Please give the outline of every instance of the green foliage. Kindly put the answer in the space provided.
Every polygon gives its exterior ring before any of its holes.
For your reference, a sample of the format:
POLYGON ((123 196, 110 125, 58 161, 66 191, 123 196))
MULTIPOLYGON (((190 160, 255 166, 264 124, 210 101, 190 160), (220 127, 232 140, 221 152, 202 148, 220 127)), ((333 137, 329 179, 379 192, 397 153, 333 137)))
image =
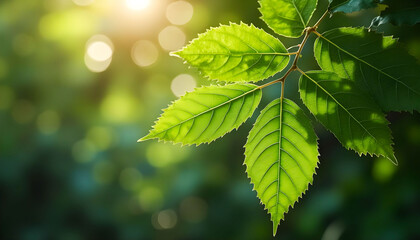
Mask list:
POLYGON ((245 162, 247 169, 248 176, 251 180, 258 195, 265 207, 271 215, 271 219, 273 223, 274 236, 277 230, 277 226, 287 212, 290 206, 293 206, 307 189, 309 183, 312 183, 314 173, 318 163, 318 157, 317 138, 309 120, 298 106, 289 99, 280 98, 271 102, 266 108, 262 110, 254 126, 250 132, 245 147, 245 162))
POLYGON ((284 69, 290 60, 289 55, 295 55, 294 60, 282 77, 260 86, 236 83, 222 86, 206 86, 186 94, 166 109, 148 135, 140 140, 155 139, 185 144, 208 143, 239 127, 256 110, 262 95, 261 89, 276 83, 282 82, 280 98, 273 101, 262 111, 249 134, 245 149, 245 162, 248 174, 261 201, 272 216, 274 236, 279 222, 312 182, 318 161, 317 138, 309 120, 297 105, 284 97, 285 82, 291 71, 301 72, 299 87, 302 100, 318 121, 334 134, 346 149, 354 149, 358 154, 382 156, 397 164, 392 147, 392 137, 383 111, 420 111, 420 72, 415 58, 410 55, 398 44, 396 39, 361 28, 341 28, 330 30, 322 34, 317 32, 318 26, 329 13, 342 12, 347 13, 376 6, 376 0, 330 0, 331 6, 313 26, 307 26, 317 5, 317 0, 260 0, 262 18, 277 34, 289 37, 298 37, 305 34, 296 52, 289 53, 279 40, 252 25, 232 24, 211 29, 174 54, 184 59, 210 79, 228 82, 253 82, 265 79, 284 69), (310 71, 306 73, 297 66, 302 50, 312 32, 318 36, 314 48, 315 58, 323 71, 310 71))
POLYGON ((397 26, 406 25, 413 25, 420 22, 420 1, 416 0, 379 0, 379 3, 386 5, 386 9, 380 12, 380 16, 376 17, 372 20, 371 26, 375 27, 386 23, 390 23, 397 26))
POLYGON ((260 29, 252 25, 240 24, 232 24, 211 29, 194 40, 186 47, 180 51, 172 53, 173 55, 181 57, 194 67, 198 68, 203 74, 211 79, 216 79, 228 82, 238 82, 242 81, 253 82, 265 79, 284 69, 289 61, 289 55, 283 44, 277 39, 260 29))
POLYGON ((138 141, 142 141, 155 138, 175 143, 190 144, 195 144, 208 143, 222 136, 236 128, 236 129, 251 116, 261 100, 261 91, 256 85, 248 84, 232 84, 223 86, 215 86, 215 85, 199 88, 192 92, 186 94, 167 108, 153 127, 148 135, 138 141))
POLYGON ((410 111, 415 110, 420 111, 420 80, 419 82, 420 70, 416 63, 416 59, 410 55, 398 44, 396 39, 378 34, 363 28, 340 28, 328 31, 321 35, 315 42, 315 56, 318 63, 323 70, 337 73, 341 78, 345 78, 353 80, 370 94, 371 94, 384 111, 410 111))
POLYGON ((304 30, 308 25, 314 11, 316 10, 317 0, 260 0, 259 2, 261 6, 259 10, 262 14, 262 18, 267 24, 270 28, 274 30, 277 34, 288 37, 300 37, 303 33, 304 30))
POLYGON ((305 73, 301 77, 299 83, 300 96, 304 103, 316 118, 329 130, 333 133, 346 149, 352 149, 361 154, 374 154, 380 156, 384 156, 396 164, 397 161, 393 153, 391 136, 391 132, 387 126, 388 122, 378 105, 372 99, 357 88, 353 81, 340 78, 335 73, 320 71, 313 71, 305 73))
POLYGON ((329 0, 330 4, 329 8, 332 13, 340 12, 349 13, 359 11, 365 9, 372 8, 377 6, 377 0, 329 0))

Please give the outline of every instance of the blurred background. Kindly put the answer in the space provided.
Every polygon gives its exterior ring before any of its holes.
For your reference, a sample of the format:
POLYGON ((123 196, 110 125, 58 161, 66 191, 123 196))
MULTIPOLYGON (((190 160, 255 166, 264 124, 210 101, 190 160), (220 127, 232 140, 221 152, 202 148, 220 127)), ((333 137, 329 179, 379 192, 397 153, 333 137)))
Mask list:
MULTIPOLYGON (((48 239, 70 240, 87 239, 272 239, 272 224, 247 179, 243 162, 243 145, 257 113, 238 130, 211 144, 197 147, 183 147, 151 141, 136 143, 137 139, 145 135, 163 108, 185 92, 197 86, 211 84, 176 58, 168 56, 169 51, 178 49, 211 26, 236 22, 252 23, 272 33, 260 19, 257 0, 184 0, 0 0, 0 238, 29 240, 48 239)), ((420 113, 392 113, 388 116, 395 141, 395 151, 400 164, 397 168, 386 160, 358 155, 343 148, 333 136, 313 120, 320 140, 320 167, 309 190, 281 222, 276 239, 420 239, 420 113)), ((399 38, 410 53, 420 59, 420 25, 397 27, 385 25, 378 30, 399 38)), ((348 15, 338 14, 322 23, 320 31, 339 26, 369 26, 372 18, 378 14, 377 8, 348 15)), ((305 70, 318 69, 313 57, 311 36, 299 65, 305 70)), ((297 74, 293 73, 286 83, 286 96, 302 106, 297 93, 297 74)), ((280 95, 280 84, 264 90, 264 96, 258 112, 270 101, 280 95)), ((328 0, 320 0, 313 22, 324 12, 328 0)), ((301 40, 280 38, 288 47, 297 44, 301 40)))

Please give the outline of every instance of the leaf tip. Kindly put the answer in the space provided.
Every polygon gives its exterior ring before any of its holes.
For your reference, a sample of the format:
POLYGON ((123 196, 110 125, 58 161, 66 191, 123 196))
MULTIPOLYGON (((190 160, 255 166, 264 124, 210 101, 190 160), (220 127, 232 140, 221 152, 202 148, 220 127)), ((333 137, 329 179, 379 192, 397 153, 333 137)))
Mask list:
POLYGON ((182 50, 177 50, 179 51, 173 51, 169 53, 170 56, 177 57, 181 58, 181 54, 182 50))
POLYGON ((276 235, 279 223, 279 221, 275 220, 277 221, 273 221, 273 237, 275 237, 275 235, 276 235))
POLYGON ((388 159, 396 166, 398 166, 398 161, 396 157, 394 156, 396 155, 392 155, 392 157, 387 157, 387 159, 388 159))
POLYGON ((149 134, 137 140, 138 143, 143 142, 147 140, 149 140, 153 138, 153 136, 150 136, 150 132, 149 134))

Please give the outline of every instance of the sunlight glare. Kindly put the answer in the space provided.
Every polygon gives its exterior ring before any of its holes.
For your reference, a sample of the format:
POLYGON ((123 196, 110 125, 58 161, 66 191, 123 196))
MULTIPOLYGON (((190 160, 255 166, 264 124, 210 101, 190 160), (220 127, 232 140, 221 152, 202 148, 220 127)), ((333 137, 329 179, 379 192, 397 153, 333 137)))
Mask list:
POLYGON ((126 4, 129 9, 134 10, 142 10, 146 8, 150 5, 150 0, 126 0, 126 4))
POLYGON ((193 91, 196 86, 196 82, 194 78, 191 75, 187 74, 180 74, 172 80, 171 87, 171 89, 175 96, 179 97, 183 95, 187 92, 193 91))
POLYGON ((158 39, 160 44, 162 48, 168 51, 180 50, 179 49, 185 44, 186 38, 185 34, 182 30, 177 27, 173 26, 168 26, 162 30, 159 34, 158 39))
POLYGON ((105 61, 111 58, 113 51, 111 47, 105 42, 101 41, 97 41, 92 43, 88 46, 87 53, 91 58, 97 61, 105 61))
POLYGON ((194 10, 192 5, 188 2, 184 1, 177 1, 170 4, 169 4, 166 10, 166 16, 169 21, 173 24, 178 25, 183 25, 189 22, 191 19, 193 15, 194 10))
POLYGON ((131 53, 132 58, 133 60, 138 66, 143 67, 147 67, 153 64, 157 61, 159 53, 158 49, 157 48, 153 42, 148 41, 144 40, 139 40, 141 41, 136 42, 133 47, 131 53))

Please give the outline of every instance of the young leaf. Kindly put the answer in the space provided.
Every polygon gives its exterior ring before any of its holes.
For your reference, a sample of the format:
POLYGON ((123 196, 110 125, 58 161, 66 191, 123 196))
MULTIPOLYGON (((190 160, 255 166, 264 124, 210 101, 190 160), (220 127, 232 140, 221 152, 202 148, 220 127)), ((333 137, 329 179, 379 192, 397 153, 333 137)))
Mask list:
POLYGON ((318 163, 318 157, 317 138, 309 120, 303 112, 295 103, 287 99, 281 98, 275 100, 268 105, 261 113, 249 134, 247 142, 245 146, 245 162, 248 176, 253 184, 258 196, 270 214, 273 225, 273 234, 275 235, 280 221, 288 211, 307 189, 309 183, 312 183, 314 174, 318 163))
POLYGON ((223 86, 218 86, 214 85, 202 87, 188 93, 177 100, 165 110, 148 135, 140 139, 140 141, 157 138, 164 141, 170 141, 175 143, 190 144, 195 144, 208 143, 222 136, 236 128, 236 129, 251 116, 261 100, 262 95, 261 90, 258 86, 251 84, 231 84, 223 86))
POLYGON ((307 27, 312 15, 316 8, 317 0, 260 0, 259 2, 261 7, 259 9, 262 14, 262 18, 267 24, 270 28, 274 30, 277 34, 288 37, 299 37, 303 34, 303 30, 307 27))
POLYGON ((389 124, 379 107, 369 96, 364 94, 355 86, 354 82, 340 78, 335 73, 320 71, 312 71, 303 74, 300 79, 299 84, 300 96, 306 106, 323 125, 334 134, 344 147, 352 149, 361 154, 372 154, 386 157, 397 165, 397 160, 394 155, 392 147, 391 133, 387 125, 389 124))
POLYGON ((358 11, 365 9, 373 8, 377 6, 377 0, 329 0, 330 3, 329 10, 331 13, 342 12, 346 13, 350 13, 358 11))
POLYGON ((216 28, 212 28, 192 41, 189 45, 177 52, 171 54, 181 57, 192 66, 198 68, 203 74, 211 79, 215 79, 227 82, 253 82, 265 79, 284 69, 287 65, 290 58, 289 54, 282 43, 277 39, 264 31, 253 26, 242 23, 240 25, 232 23, 228 26, 223 25, 216 28))
POLYGON ((372 95, 381 108, 386 111, 410 111, 415 110, 420 111, 420 69, 415 58, 407 53, 391 36, 386 37, 363 28, 341 28, 328 31, 322 34, 315 42, 315 46, 314 50, 316 59, 323 70, 336 73, 342 78, 350 79, 356 81, 362 88, 372 95))
POLYGON ((394 25, 413 25, 420 22, 420 1, 412 0, 378 0, 382 4, 386 4, 387 8, 380 13, 380 16, 376 17, 372 20, 371 27, 376 27, 383 24, 388 23, 388 22, 394 25))

